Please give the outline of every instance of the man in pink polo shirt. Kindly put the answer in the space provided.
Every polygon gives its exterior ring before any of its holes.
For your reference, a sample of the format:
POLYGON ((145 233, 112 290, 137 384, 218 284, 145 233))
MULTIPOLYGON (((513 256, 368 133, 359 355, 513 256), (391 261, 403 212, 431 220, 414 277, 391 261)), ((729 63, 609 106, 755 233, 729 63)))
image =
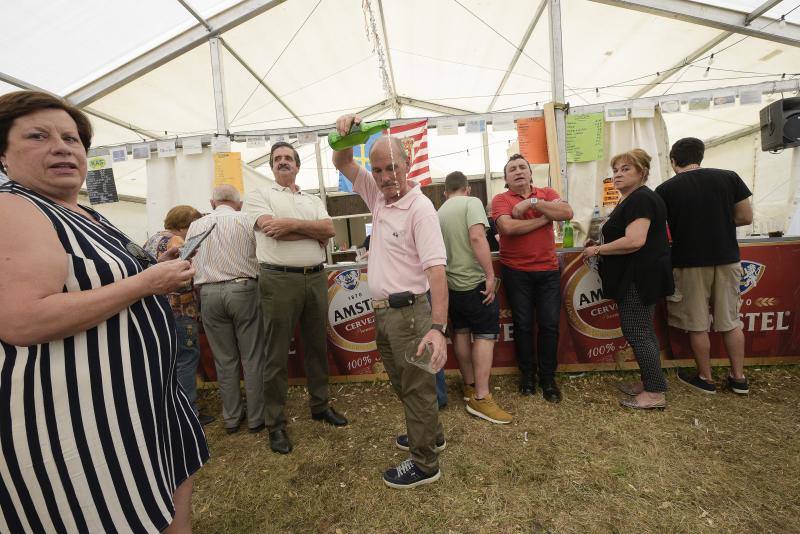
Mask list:
POLYGON ((551 402, 559 402, 562 397, 555 380, 560 309, 560 271, 555 249, 553 222, 571 219, 573 215, 571 207, 561 199, 556 191, 548 187, 538 188, 533 186, 530 165, 520 154, 512 155, 504 168, 504 177, 509 191, 495 196, 492 201, 493 213, 500 235, 500 259, 507 297, 512 310, 516 355, 521 373, 520 392, 524 395, 534 395, 537 372, 544 399, 551 402), (533 325, 534 315, 537 323, 537 344, 534 352, 533 325))
MULTIPOLYGON (((410 451, 412 457, 385 472, 382 478, 388 487, 405 489, 437 481, 441 475, 437 454, 447 446, 439 419, 434 375, 406 361, 405 354, 409 346, 420 355, 428 344, 432 349, 431 367, 435 371, 443 367, 447 356, 445 333, 447 318, 448 293, 445 270, 446 252, 435 209, 429 199, 422 194, 419 186, 406 181, 410 160, 399 138, 387 136, 375 142, 370 152, 371 173, 354 162, 352 148, 333 152, 333 162, 337 169, 354 184, 354 189, 363 199, 372 213, 372 233, 368 263, 368 280, 377 326, 377 346, 394 389, 404 406, 408 434, 397 437, 396 443, 399 448, 410 451)), ((344 136, 354 123, 360 123, 360 117, 346 114, 337 120, 337 129, 344 136)))

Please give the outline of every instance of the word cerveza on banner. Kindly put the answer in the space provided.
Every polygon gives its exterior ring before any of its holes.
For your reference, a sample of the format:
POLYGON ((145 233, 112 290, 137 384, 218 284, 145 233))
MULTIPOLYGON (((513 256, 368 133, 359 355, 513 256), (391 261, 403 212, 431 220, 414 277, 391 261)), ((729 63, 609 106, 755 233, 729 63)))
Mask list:
POLYGON ((343 270, 328 273, 328 321, 327 328, 329 349, 340 373, 349 375, 378 373, 383 371, 376 343, 375 317, 367 284, 367 274, 357 269, 343 270))

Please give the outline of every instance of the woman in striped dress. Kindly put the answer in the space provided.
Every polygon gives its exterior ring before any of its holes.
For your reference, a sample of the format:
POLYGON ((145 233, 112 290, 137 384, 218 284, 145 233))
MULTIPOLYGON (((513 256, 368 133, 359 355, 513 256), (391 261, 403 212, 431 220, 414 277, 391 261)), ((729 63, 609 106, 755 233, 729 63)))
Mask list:
POLYGON ((158 263, 95 211, 77 204, 77 196, 87 173, 87 152, 91 139, 91 125, 84 114, 59 99, 43 93, 19 92, 0 96, 0 162, 11 181, 0 186, 0 532, 190 532, 191 477, 209 457, 201 426, 175 377, 176 338, 174 320, 167 300, 161 296, 186 284, 195 273, 189 262, 175 259, 177 250, 158 263))

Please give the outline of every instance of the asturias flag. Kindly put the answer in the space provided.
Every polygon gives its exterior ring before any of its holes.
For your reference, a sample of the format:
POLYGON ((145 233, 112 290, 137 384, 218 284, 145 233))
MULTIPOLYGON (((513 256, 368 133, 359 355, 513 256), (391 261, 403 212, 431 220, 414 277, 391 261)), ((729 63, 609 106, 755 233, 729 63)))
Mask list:
MULTIPOLYGON (((368 156, 371 147, 381 134, 382 133, 376 133, 369 138, 365 144, 356 146, 353 147, 354 157, 354 161, 358 164, 364 167, 367 171, 371 171, 371 165, 368 156)), ((352 192, 352 184, 340 171, 339 176, 339 191, 344 192, 352 192)))

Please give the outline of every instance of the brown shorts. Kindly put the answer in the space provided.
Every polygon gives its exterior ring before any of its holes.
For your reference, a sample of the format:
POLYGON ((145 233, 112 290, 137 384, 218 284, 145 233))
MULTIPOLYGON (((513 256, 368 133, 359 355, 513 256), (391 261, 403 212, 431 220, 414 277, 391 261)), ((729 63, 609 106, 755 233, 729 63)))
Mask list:
POLYGON ((713 330, 719 332, 727 332, 743 325, 738 315, 741 303, 740 292, 740 284, 742 273, 741 263, 737 262, 730 264, 713 266, 674 268, 673 273, 675 285, 675 293, 667 298, 668 320, 669 325, 686 331, 695 332, 709 331, 713 323, 713 330))

